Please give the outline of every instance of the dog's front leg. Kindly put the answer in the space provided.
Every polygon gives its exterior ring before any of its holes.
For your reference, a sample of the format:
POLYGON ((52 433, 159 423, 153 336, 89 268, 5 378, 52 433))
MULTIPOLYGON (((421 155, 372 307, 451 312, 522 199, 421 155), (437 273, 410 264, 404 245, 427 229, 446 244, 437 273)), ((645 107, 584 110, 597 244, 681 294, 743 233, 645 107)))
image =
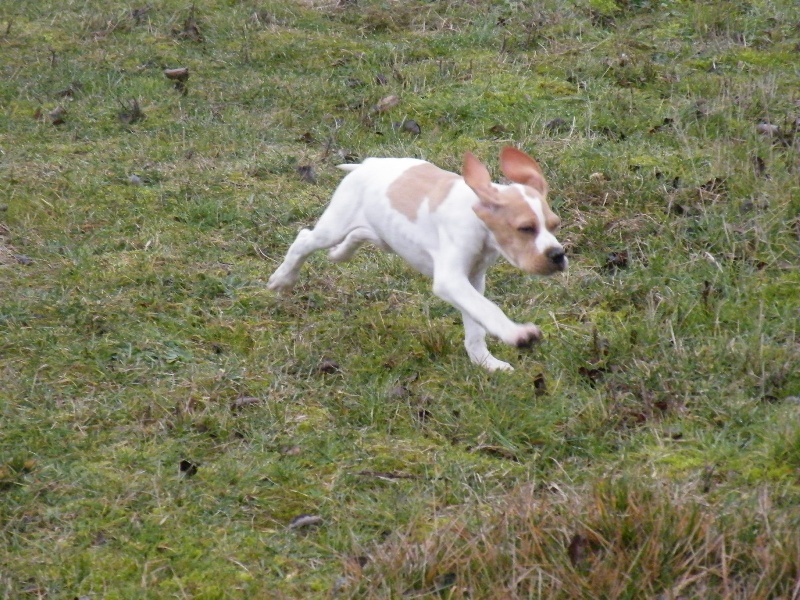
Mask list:
POLYGON ((528 347, 541 339, 541 330, 533 324, 518 324, 510 320, 497 305, 487 299, 473 285, 457 264, 444 261, 435 264, 433 290, 436 295, 459 309, 465 318, 465 328, 469 328, 465 344, 470 344, 477 354, 481 351, 481 344, 478 340, 478 331, 466 322, 470 319, 491 335, 510 345, 518 347, 528 347))
MULTIPOLYGON (((465 348, 472 362, 481 366, 490 371, 501 370, 506 370, 510 371, 514 368, 508 363, 496 358, 489 352, 486 341, 486 330, 476 321, 471 318, 468 313, 462 311, 462 318, 465 330, 465 348)), ((469 278, 470 282, 476 290, 482 295, 485 288, 485 271, 480 271, 469 278)))
POLYGON ((486 342, 486 330, 466 313, 462 311, 462 319, 465 330, 465 347, 472 362, 485 368, 490 371, 503 370, 512 371, 513 367, 510 364, 495 357, 489 352, 486 342))

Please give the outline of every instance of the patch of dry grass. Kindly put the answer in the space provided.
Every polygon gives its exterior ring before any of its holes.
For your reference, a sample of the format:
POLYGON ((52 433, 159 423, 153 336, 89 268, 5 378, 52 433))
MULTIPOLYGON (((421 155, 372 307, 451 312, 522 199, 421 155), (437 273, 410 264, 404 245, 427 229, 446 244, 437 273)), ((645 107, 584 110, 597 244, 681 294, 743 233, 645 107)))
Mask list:
POLYGON ((711 500, 677 487, 611 479, 589 490, 566 488, 557 485, 525 486, 499 498, 487 499, 470 507, 441 514, 433 531, 420 522, 346 562, 347 582, 343 582, 350 597, 411 598, 441 595, 448 598, 520 599, 525 598, 651 598, 668 599, 701 598, 750 599, 795 598, 800 591, 800 540, 795 533, 800 524, 800 516, 773 512, 774 504, 782 502, 765 488, 754 491, 752 497, 711 500))

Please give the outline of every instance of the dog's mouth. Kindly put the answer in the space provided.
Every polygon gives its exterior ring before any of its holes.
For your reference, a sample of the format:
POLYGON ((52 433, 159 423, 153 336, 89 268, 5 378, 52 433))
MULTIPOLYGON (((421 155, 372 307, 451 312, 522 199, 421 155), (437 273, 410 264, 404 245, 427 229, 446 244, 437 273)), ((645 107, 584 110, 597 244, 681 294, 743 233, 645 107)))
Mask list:
POLYGON ((551 275, 562 272, 566 272, 568 265, 568 260, 565 256, 564 258, 558 261, 551 261, 549 264, 549 271, 544 275, 551 275))
POLYGON ((557 261, 546 259, 540 255, 538 260, 529 262, 523 261, 519 261, 508 259, 511 264, 525 272, 533 275, 546 276, 550 276, 567 270, 568 266, 568 260, 565 256, 557 261))
POLYGON ((548 251, 546 254, 550 260, 551 263, 554 267, 555 271, 560 271, 562 272, 566 270, 568 264, 568 260, 565 253, 562 249, 555 249, 552 251, 548 251))
POLYGON ((510 264, 523 271, 532 275, 547 276, 566 271, 568 267, 569 262, 564 249, 560 245, 549 248, 544 253, 527 251, 525 252, 513 252, 499 245, 498 249, 500 253, 510 264))
POLYGON ((563 248, 559 246, 559 247, 550 248, 544 253, 548 260, 547 265, 547 275, 566 271, 568 264, 568 259, 563 248))

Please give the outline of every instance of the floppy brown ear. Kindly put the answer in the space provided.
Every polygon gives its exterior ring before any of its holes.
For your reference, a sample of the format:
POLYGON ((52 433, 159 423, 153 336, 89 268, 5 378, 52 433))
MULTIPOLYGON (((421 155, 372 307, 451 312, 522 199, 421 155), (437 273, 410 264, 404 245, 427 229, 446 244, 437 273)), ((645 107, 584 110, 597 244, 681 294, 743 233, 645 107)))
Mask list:
POLYGON ((539 192, 542 196, 546 196, 548 191, 548 186, 541 169, 538 163, 532 158, 522 151, 510 146, 506 146, 501 150, 500 157, 500 168, 504 175, 513 182, 520 183, 531 187, 539 192))
POLYGON ((500 203, 497 193, 491 182, 491 176, 486 166, 470 152, 465 152, 462 174, 467 185, 475 192, 479 199, 479 203, 472 207, 480 216, 487 211, 495 210, 500 203))
POLYGON ((486 166, 470 152, 466 152, 464 158, 462 173, 466 183, 474 190, 481 189, 491 185, 491 176, 486 166))

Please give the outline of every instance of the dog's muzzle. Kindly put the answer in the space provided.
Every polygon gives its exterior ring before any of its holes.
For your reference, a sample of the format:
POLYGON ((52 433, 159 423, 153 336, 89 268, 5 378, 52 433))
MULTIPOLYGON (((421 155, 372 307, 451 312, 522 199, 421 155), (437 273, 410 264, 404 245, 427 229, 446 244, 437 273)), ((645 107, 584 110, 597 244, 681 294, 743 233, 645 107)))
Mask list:
POLYGON ((547 250, 545 254, 557 269, 561 271, 565 270, 567 263, 566 253, 564 252, 563 248, 559 247, 554 247, 547 250))

